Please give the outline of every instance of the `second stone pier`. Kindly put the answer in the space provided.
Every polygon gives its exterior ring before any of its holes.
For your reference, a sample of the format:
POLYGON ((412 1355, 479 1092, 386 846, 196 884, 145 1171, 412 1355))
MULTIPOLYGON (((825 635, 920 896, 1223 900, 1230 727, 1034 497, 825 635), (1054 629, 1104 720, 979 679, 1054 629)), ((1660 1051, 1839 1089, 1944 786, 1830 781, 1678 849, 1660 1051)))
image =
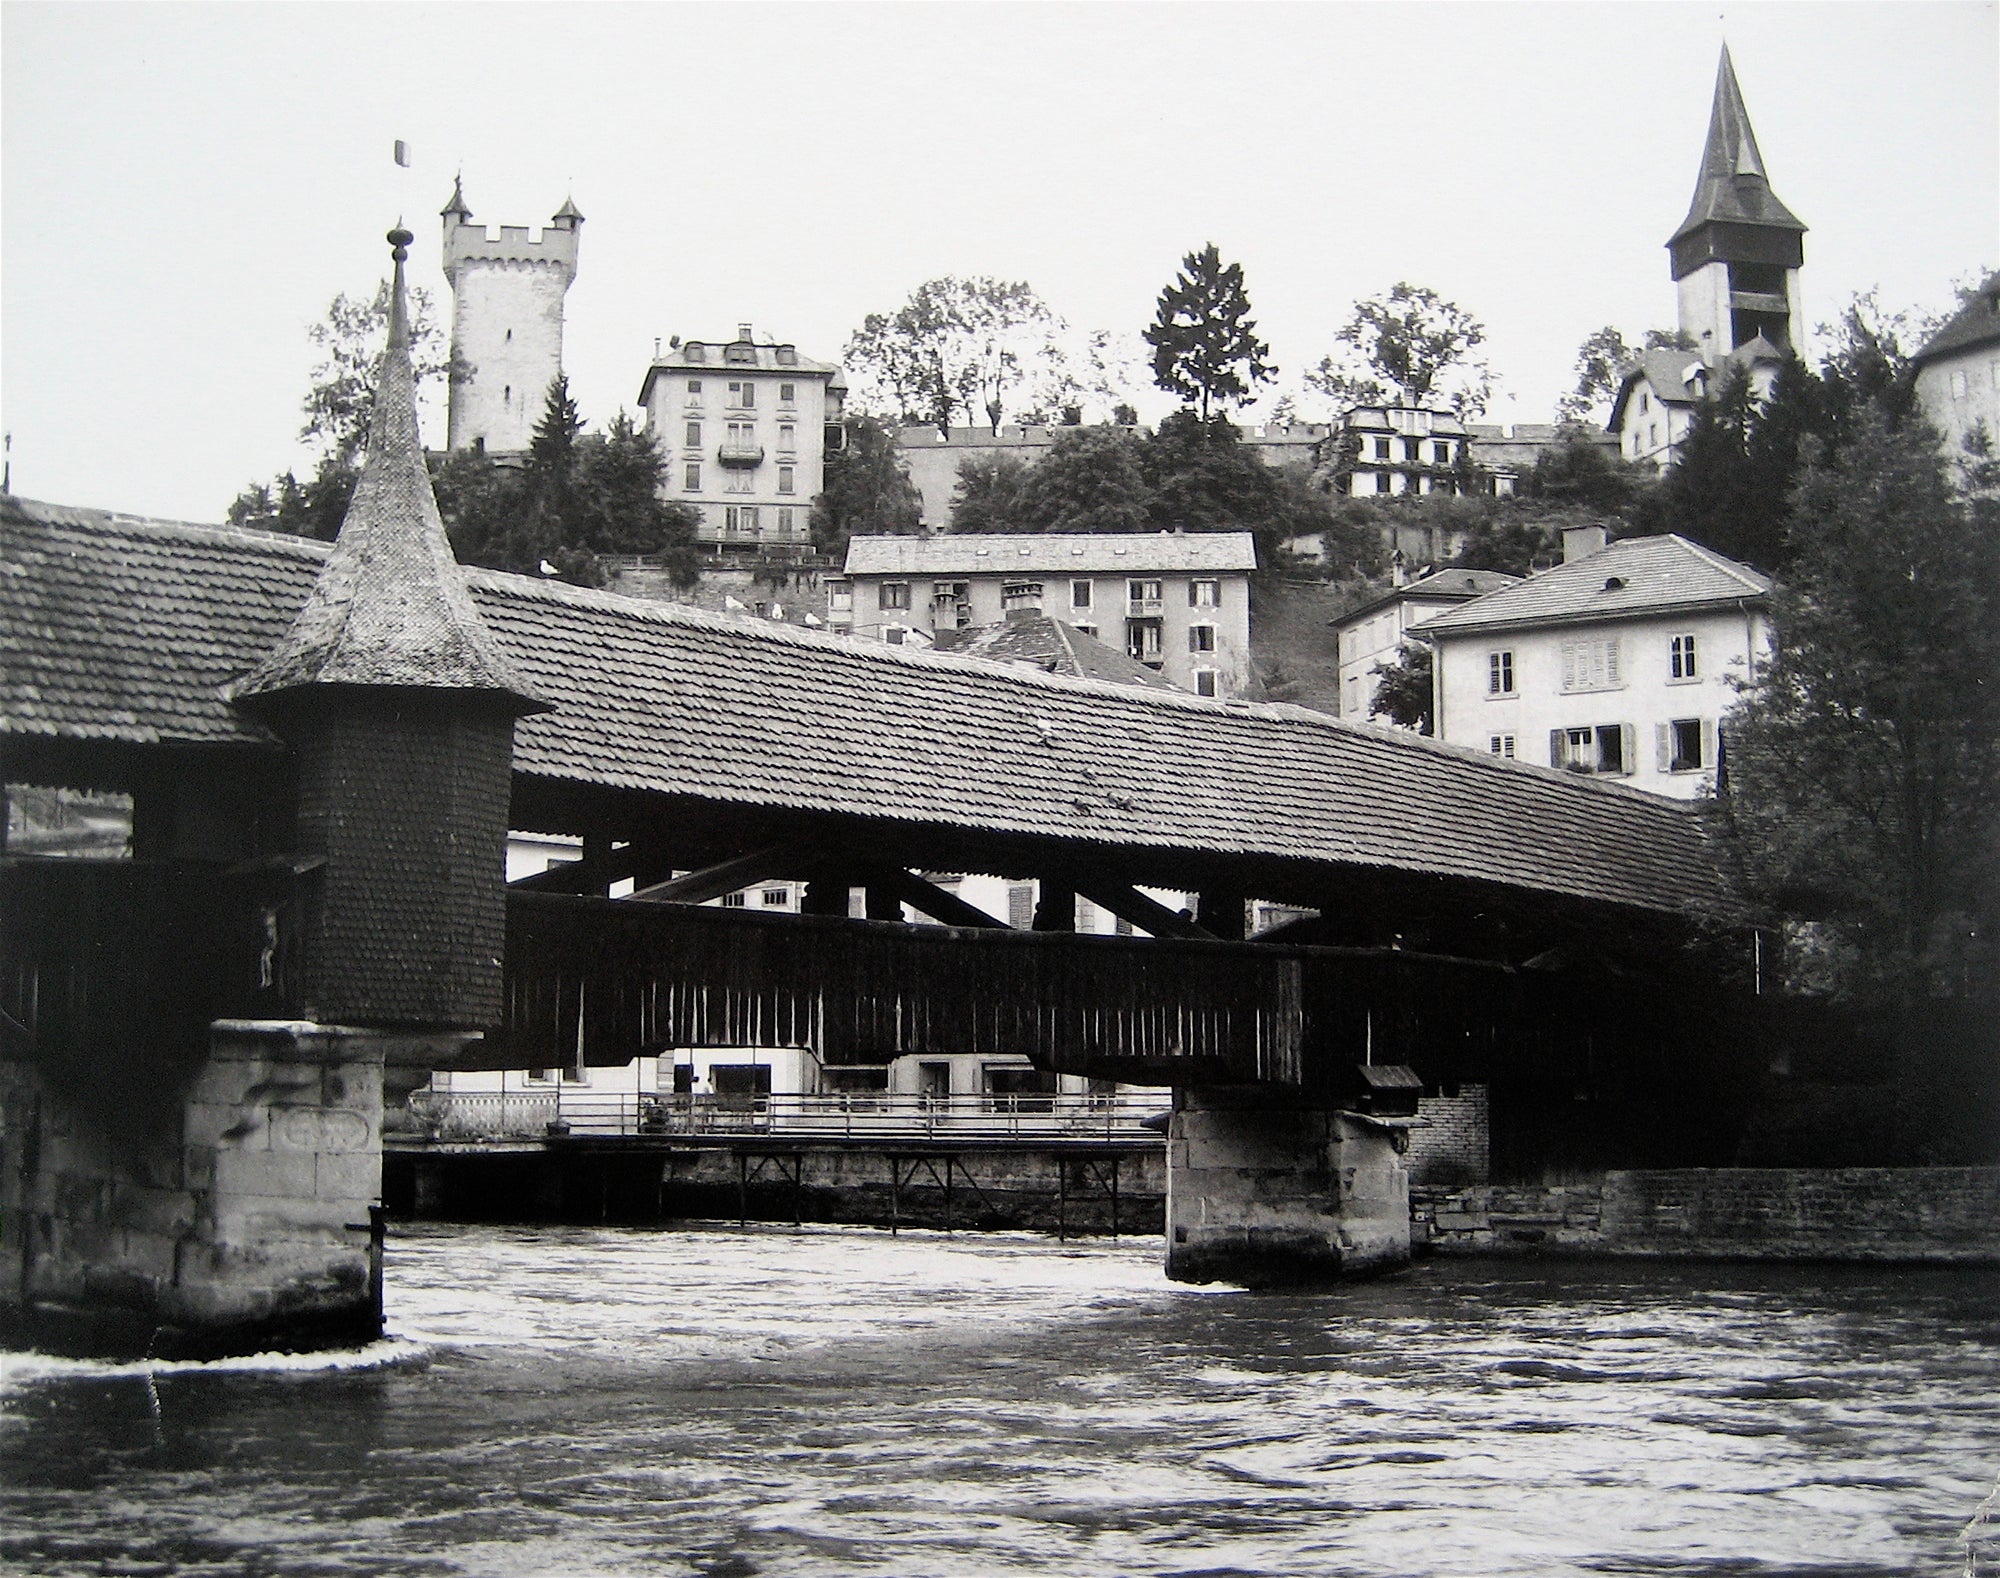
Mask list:
POLYGON ((1188 1282, 1230 1281, 1250 1288, 1320 1283, 1397 1269, 1410 1260, 1408 1180, 1402 1161, 1402 1125, 1351 1111, 1310 1105, 1297 1091, 1216 1087, 1181 1091, 1169 1126, 1166 1270, 1170 1279, 1188 1282))

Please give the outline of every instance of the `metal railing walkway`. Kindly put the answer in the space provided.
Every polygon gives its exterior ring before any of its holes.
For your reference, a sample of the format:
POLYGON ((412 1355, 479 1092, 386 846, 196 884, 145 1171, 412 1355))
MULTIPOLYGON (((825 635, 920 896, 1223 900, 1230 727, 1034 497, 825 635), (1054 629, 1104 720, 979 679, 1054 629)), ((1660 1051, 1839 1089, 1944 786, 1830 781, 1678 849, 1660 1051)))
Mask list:
POLYGON ((1061 1093, 943 1096, 896 1093, 728 1096, 588 1092, 560 1086, 547 1091, 461 1092, 420 1090, 409 1097, 409 1109, 432 1135, 446 1139, 577 1137, 746 1137, 873 1144, 911 1141, 1159 1144, 1163 1134, 1143 1122, 1166 1112, 1170 1100, 1164 1091, 1100 1095, 1061 1093))

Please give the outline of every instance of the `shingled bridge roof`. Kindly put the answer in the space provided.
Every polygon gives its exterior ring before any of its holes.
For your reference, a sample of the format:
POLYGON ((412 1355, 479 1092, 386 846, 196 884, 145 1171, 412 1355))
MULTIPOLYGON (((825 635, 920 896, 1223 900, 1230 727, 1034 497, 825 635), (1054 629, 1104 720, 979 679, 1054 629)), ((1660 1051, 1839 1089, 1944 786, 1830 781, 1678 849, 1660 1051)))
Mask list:
MULTIPOLYGON (((507 661, 554 710, 516 724, 516 782, 645 794, 708 804, 1128 851, 1159 872, 1184 859, 1243 859, 1463 879, 1562 899, 1673 913, 1716 901, 1719 880, 1697 820, 1679 803, 1297 708, 1169 694, 882 645, 490 572, 469 572, 475 602, 507 661)), ((327 545, 272 534, 158 521, 0 498, 0 740, 275 747, 274 737, 223 697, 290 626, 325 559, 327 545)))

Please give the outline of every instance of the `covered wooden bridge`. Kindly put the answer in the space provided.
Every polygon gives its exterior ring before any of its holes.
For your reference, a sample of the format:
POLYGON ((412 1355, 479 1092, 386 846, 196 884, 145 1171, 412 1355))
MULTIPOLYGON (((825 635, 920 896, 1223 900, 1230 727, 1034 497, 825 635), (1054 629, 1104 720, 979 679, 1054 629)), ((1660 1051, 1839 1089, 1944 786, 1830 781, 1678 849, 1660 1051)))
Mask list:
MULTIPOLYGON (((674 1045, 808 1045, 831 1063, 940 1051, 1019 1051, 1062 1071, 1180 1084, 1256 1081, 1326 1086, 1364 1057, 1464 1078, 1495 1056, 1556 1058, 1577 1038, 1612 1047, 1621 1024, 1684 1032, 1744 952, 1714 929, 1726 906, 1700 826, 1683 805, 1295 708, 1160 695, 474 570, 475 603, 521 676, 551 707, 514 725, 510 827, 580 837, 586 858, 514 885, 507 898, 505 1021, 455 1054, 456 1067, 546 1065, 575 1057, 606 1065, 674 1045), (921 874, 971 871, 1040 882, 1036 933, 1013 932, 921 874), (695 904, 777 878, 806 881, 806 915, 773 917, 695 904), (1068 934, 1079 894, 1152 936, 1109 938, 1068 934), (1245 899, 1265 899, 1318 913, 1244 943, 1245 899), (1156 904, 1143 888, 1199 893, 1192 915, 1156 904), (903 925, 904 906, 936 925, 903 925)), ((137 866, 234 887, 245 906, 277 913, 280 964, 294 960, 296 920, 320 875, 291 845, 293 766, 281 739, 223 695, 288 628, 327 557, 325 544, 7 500, 0 504, 16 602, 16 672, 36 679, 8 708, 8 781, 117 789, 133 795, 137 866)), ((297 973, 265 964, 268 985, 229 994, 236 1011, 300 1012, 297 973)), ((242 946, 267 942, 246 919, 242 946)))
POLYGON ((1713 951, 1686 974, 1722 893, 1698 825, 1680 805, 1297 710, 1169 695, 918 653, 460 568, 452 559, 416 433, 398 228, 391 328, 365 466, 335 545, 0 499, 0 738, 7 784, 112 790, 132 797, 131 858, 102 864, 9 856, 0 867, 6 970, 0 981, 0 1307, 38 1330, 93 1331, 107 1308, 152 1352, 174 1331, 195 1346, 350 1336, 380 1324, 351 1234, 379 1188, 382 1090, 431 1067, 613 1062, 683 1044, 805 1044, 833 1063, 933 1050, 1024 1052, 1049 1067, 1178 1087, 1169 1141, 1169 1271, 1182 1277, 1324 1275, 1396 1263, 1408 1255, 1406 1188, 1375 1068, 1572 1058, 1666 1071, 1689 1091, 1690 1045, 1712 1043, 1713 951), (1004 929, 923 874, 945 871, 1036 879, 1042 899, 1033 932, 1004 929), (510 893, 501 875, 508 829, 578 836, 584 859, 510 893), (805 916, 751 918, 696 903, 778 876, 806 881, 805 916), (1077 894, 1127 918, 1149 938, 1071 936, 1077 894), (1247 899, 1311 912, 1283 935, 1242 940, 1247 899), (1198 894, 1189 914, 1161 907, 1143 888, 1198 894))

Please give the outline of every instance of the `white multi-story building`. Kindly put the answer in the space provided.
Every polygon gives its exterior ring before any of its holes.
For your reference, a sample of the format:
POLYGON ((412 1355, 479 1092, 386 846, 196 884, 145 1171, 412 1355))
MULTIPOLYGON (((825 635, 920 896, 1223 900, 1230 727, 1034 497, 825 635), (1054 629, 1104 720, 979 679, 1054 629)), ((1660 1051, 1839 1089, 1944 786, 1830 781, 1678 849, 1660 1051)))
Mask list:
POLYGON ((1444 741, 1579 772, 1615 776, 1641 789, 1691 799, 1717 773, 1720 721, 1737 697, 1737 685, 1756 679, 1769 648, 1768 580, 1756 571, 1676 535, 1634 538, 1605 545, 1602 527, 1566 530, 1564 563, 1427 620, 1412 632, 1433 644, 1435 729, 1444 741))
POLYGON ((1343 615, 1331 624, 1338 655, 1339 716, 1366 722, 1379 687, 1378 666, 1394 664, 1410 642, 1409 630, 1440 613, 1519 581, 1517 577, 1497 571, 1456 568, 1426 572, 1410 580, 1398 566, 1392 586, 1343 615))
POLYGON ((930 642, 935 632, 999 623, 1011 613, 1037 612, 1061 619, 1157 670, 1190 692, 1225 697, 1242 694, 1251 682, 1249 576, 1256 567, 1255 539, 1247 532, 1151 534, 1062 534, 907 536, 857 536, 850 541, 843 578, 829 580, 829 621, 836 628, 894 644, 930 642))
POLYGON ((734 341, 687 340, 655 353, 638 398, 669 467, 663 496, 692 504, 701 512, 698 541, 718 553, 804 549, 809 543, 809 511, 824 481, 823 461, 831 428, 836 448, 846 386, 837 366, 804 358, 791 343, 755 341, 750 324, 742 324, 734 341))

